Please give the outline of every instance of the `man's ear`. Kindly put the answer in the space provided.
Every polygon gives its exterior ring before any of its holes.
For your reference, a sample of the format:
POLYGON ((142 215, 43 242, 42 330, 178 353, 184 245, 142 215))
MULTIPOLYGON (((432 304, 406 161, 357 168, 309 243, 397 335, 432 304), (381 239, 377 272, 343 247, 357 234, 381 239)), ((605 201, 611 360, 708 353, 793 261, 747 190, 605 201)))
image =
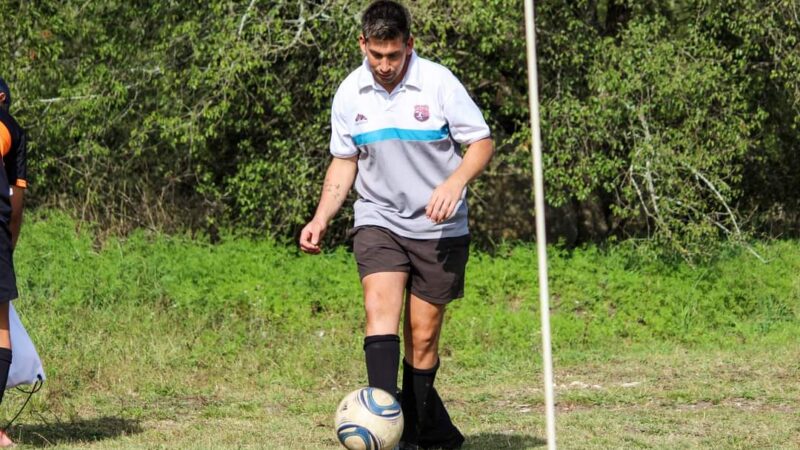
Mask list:
POLYGON ((409 54, 413 50, 414 44, 414 36, 412 35, 410 35, 407 41, 406 45, 406 49, 409 54))
POLYGON ((0 92, 0 103, 5 103, 6 100, 6 96, 5 92, 0 92))
POLYGON ((366 38, 361 34, 358 39, 359 41, 359 45, 362 52, 362 55, 365 56, 367 55, 366 42, 366 38))

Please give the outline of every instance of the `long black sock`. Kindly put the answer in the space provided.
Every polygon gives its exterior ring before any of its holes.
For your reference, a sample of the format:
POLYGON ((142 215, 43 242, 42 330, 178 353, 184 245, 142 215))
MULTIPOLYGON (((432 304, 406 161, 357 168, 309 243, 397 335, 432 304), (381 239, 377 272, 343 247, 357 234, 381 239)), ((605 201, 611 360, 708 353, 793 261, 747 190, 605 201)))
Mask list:
POLYGON ((365 337, 364 342, 364 347, 369 386, 382 389, 397 397, 397 381, 400 353, 399 344, 400 340, 398 335, 375 335, 365 337))
POLYGON ((2 403, 3 396, 5 391, 5 388, 8 378, 9 371, 12 360, 12 350, 7 348, 0 347, 0 403, 2 403))
POLYGON ((436 365, 429 369, 422 369, 412 368, 411 373, 412 373, 415 405, 418 432, 421 434, 431 428, 432 411, 431 406, 434 394, 438 397, 433 386, 440 363, 437 359, 436 365))
POLYGON ((417 407, 414 388, 414 368, 404 357, 403 362, 403 368, 402 389, 400 401, 402 408, 404 419, 404 427, 401 441, 410 444, 416 444, 419 438, 418 420, 417 407))
POLYGON ((418 444, 422 447, 439 447, 447 449, 459 448, 465 439, 453 423, 437 391, 433 386, 440 363, 438 361, 432 369, 412 369, 413 377, 413 385, 417 417, 418 437, 418 444))

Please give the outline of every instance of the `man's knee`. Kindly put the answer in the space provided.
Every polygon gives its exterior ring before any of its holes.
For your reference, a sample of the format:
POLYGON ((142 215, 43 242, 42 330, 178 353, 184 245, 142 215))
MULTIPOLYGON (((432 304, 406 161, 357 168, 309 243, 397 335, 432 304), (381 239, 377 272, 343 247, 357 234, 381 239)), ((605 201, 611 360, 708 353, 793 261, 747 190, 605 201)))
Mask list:
POLYGON ((425 353, 429 353, 436 350, 438 339, 438 334, 435 329, 429 329, 422 331, 423 330, 412 331, 412 341, 415 351, 419 351, 425 353))
POLYGON ((368 321, 379 320, 390 318, 393 320, 398 320, 393 316, 399 315, 402 304, 400 299, 390 293, 376 289, 364 290, 364 305, 366 316, 368 321))
POLYGON ((423 325, 417 324, 416 326, 412 326, 410 330, 410 336, 406 336, 406 347, 407 351, 411 351, 415 355, 415 359, 420 358, 426 359, 437 354, 439 335, 440 330, 437 324, 427 324, 423 325))

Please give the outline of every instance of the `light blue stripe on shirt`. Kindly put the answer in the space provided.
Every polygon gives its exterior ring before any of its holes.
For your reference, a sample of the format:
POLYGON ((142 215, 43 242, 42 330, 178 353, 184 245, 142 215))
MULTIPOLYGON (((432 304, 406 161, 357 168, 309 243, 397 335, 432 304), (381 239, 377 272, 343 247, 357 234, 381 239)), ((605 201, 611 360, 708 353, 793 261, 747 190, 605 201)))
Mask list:
POLYGON ((389 128, 382 129, 356 135, 352 138, 356 146, 360 146, 388 140, 419 141, 433 141, 445 139, 449 134, 449 127, 446 125, 438 130, 417 130, 411 129, 389 128))

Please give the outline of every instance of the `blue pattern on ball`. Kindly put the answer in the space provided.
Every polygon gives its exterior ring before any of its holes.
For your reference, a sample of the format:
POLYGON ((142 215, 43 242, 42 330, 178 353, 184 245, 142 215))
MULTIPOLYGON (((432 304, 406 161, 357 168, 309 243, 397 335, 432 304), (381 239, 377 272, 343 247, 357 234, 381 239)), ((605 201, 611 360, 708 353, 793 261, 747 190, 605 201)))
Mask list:
POLYGON ((340 426, 337 430, 337 435, 340 442, 344 446, 346 439, 353 437, 357 437, 363 441, 366 450, 376 450, 379 448, 378 443, 379 442, 376 436, 367 429, 356 424, 346 423, 340 426))
POLYGON ((374 389, 370 387, 360 390, 358 397, 359 402, 371 413, 378 416, 389 419, 395 418, 400 416, 402 410, 398 402, 394 398, 391 404, 384 406, 378 404, 373 395, 374 389))

